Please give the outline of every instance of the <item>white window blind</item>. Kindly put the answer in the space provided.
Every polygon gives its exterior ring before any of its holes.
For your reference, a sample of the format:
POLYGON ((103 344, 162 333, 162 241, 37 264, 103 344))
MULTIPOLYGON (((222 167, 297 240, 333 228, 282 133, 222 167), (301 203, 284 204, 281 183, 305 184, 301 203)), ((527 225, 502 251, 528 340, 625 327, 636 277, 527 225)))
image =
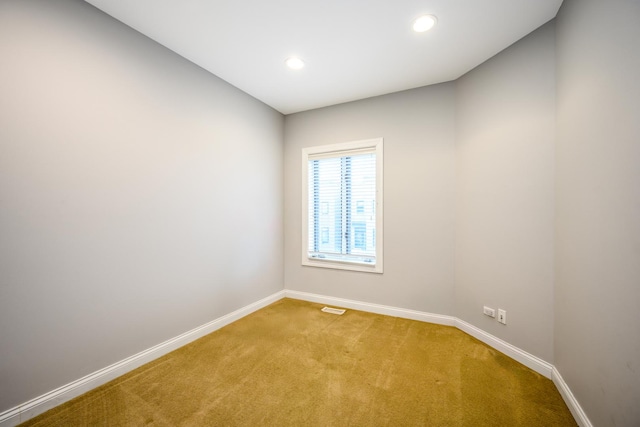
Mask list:
POLYGON ((362 271, 382 272, 381 265, 381 245, 377 235, 381 226, 381 208, 378 197, 382 192, 381 187, 381 140, 373 140, 332 146, 324 150, 320 148, 303 150, 303 173, 306 169, 306 210, 306 234, 303 264, 322 266, 333 263, 332 268, 358 269, 362 271), (336 267, 334 263, 358 265, 362 268, 336 267), (340 150, 341 145, 347 148, 340 150))

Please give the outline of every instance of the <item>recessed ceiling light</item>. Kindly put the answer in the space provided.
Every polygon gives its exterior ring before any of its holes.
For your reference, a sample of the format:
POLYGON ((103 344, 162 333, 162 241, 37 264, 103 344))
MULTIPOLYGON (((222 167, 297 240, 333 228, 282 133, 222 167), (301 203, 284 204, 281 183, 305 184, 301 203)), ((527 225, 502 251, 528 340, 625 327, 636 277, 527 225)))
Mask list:
POLYGON ((288 67, 292 69, 297 70, 303 68, 305 64, 300 58, 294 57, 289 57, 285 62, 288 67))
POLYGON ((413 30, 416 32, 424 32, 429 30, 434 27, 437 22, 437 18, 432 15, 424 15, 419 17, 413 21, 413 30))

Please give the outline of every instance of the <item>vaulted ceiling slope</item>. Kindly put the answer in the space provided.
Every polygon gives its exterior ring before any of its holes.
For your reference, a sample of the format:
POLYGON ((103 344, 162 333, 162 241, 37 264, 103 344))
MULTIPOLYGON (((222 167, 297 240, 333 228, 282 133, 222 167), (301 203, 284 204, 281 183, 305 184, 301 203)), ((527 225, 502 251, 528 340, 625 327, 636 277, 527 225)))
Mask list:
POLYGON ((319 0, 85 0, 108 14, 283 113, 287 114, 442 82, 454 80, 555 17, 563 0, 319 0), (429 32, 417 33, 411 29, 412 21, 423 13, 437 16, 437 25, 429 32), (305 62, 304 69, 293 70, 286 67, 285 60, 295 55, 305 62))

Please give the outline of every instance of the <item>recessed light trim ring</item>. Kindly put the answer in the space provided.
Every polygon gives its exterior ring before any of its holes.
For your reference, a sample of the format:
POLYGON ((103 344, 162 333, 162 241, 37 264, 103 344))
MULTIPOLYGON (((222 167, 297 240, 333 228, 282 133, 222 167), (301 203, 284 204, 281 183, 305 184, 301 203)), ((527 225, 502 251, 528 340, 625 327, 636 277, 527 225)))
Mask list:
POLYGON ((413 21, 412 27, 414 31, 420 33, 425 32, 433 28, 437 23, 437 17, 433 15, 422 15, 413 21))
POLYGON ((302 69, 305 65, 304 61, 298 57, 293 56, 288 58, 285 61, 286 65, 291 69, 297 70, 302 69))

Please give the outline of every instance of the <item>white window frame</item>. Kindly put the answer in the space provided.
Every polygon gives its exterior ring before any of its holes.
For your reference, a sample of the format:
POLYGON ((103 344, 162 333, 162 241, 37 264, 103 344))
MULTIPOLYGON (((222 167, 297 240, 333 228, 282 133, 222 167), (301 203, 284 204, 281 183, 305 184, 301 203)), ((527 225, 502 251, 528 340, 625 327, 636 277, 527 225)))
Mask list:
POLYGON ((365 140, 348 142, 307 148, 302 149, 302 245, 302 265, 307 266, 383 274, 383 154, 383 137, 365 140), (374 265, 350 261, 345 261, 310 258, 308 253, 309 241, 309 225, 308 208, 309 204, 308 183, 308 166, 309 158, 319 155, 340 156, 348 155, 352 151, 360 151, 366 149, 374 149, 376 156, 376 228, 375 235, 376 257, 374 265))

